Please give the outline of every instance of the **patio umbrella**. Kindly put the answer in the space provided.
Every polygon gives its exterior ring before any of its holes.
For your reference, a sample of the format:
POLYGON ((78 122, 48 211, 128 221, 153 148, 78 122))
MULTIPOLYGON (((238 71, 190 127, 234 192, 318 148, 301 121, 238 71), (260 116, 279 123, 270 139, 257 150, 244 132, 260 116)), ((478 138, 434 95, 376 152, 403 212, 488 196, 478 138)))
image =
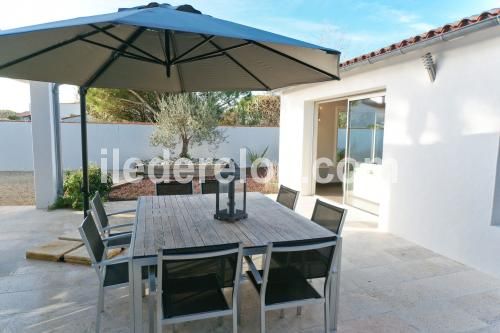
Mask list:
POLYGON ((115 13, 78 18, 4 31, 0 31, 0 76, 13 78, 69 84, 80 86, 84 209, 88 209, 87 151, 85 95, 88 87, 119 88, 173 92, 235 90, 270 90, 293 85, 338 79, 339 52, 331 49, 205 15, 188 5, 175 7, 167 4, 150 3, 149 5, 123 9, 115 13))

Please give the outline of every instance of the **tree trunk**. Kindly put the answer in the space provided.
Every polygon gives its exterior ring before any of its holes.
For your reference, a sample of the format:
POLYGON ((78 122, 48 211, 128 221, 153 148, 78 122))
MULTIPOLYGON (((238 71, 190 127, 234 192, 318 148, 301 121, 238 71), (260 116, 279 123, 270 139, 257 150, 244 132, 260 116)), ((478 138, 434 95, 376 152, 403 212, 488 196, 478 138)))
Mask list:
POLYGON ((183 138, 182 139, 182 149, 180 155, 181 158, 188 158, 190 157, 188 152, 189 146, 189 139, 183 138))

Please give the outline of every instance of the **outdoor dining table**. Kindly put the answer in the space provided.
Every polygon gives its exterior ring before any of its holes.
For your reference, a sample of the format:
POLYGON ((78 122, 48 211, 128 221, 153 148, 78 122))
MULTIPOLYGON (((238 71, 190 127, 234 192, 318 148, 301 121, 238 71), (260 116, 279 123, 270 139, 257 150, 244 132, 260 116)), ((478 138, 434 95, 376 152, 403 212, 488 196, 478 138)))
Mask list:
MULTIPOLYGON (((247 206, 248 218, 237 222, 231 222, 221 221, 214 218, 216 194, 203 194, 163 196, 140 196, 137 202, 136 222, 133 231, 131 244, 129 272, 130 280, 131 328, 132 332, 143 332, 142 307, 142 266, 157 265, 157 254, 159 249, 171 249, 242 242, 244 249, 244 255, 264 254, 268 243, 272 242, 301 240, 332 236, 336 235, 328 230, 280 204, 260 193, 251 192, 247 194, 247 206)), ((331 311, 332 327, 336 326, 338 291, 338 283, 332 283, 331 311)), ((341 251, 335 264, 337 270, 336 279, 339 279, 341 251)))

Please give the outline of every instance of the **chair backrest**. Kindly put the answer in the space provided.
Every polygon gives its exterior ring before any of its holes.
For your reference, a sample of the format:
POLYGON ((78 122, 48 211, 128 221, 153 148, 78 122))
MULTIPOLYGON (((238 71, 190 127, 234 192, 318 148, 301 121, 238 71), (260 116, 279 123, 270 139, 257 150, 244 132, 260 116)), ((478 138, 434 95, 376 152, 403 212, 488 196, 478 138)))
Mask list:
POLYGON ((290 209, 293 210, 295 209, 299 194, 299 191, 296 191, 285 186, 281 185, 279 189, 278 195, 277 198, 277 202, 290 209))
POLYGON ((267 281, 279 283, 282 279, 287 279, 286 274, 298 274, 307 279, 326 278, 330 272, 337 237, 328 237, 297 241, 274 242, 272 246, 269 265, 266 260, 265 269, 270 270, 267 281))
POLYGON ((201 193, 204 194, 210 194, 217 193, 218 187, 218 181, 215 179, 205 179, 205 181, 201 183, 201 193))
MULTIPOLYGON (((158 254, 158 287, 159 295, 164 295, 166 292, 168 297, 169 290, 177 289, 168 287, 169 284, 178 287, 184 282, 189 283, 189 289, 200 291, 208 290, 215 283, 221 288, 233 288, 233 293, 237 292, 241 271, 242 245, 238 243, 232 244, 228 244, 186 248, 160 250, 158 254), (210 280, 211 285, 204 285, 210 280)), ((158 309, 162 307, 160 300, 163 297, 158 297, 158 309)))
POLYGON ((333 236, 331 237, 319 238, 307 240, 276 242, 268 245, 266 256, 266 261, 264 265, 263 284, 264 292, 263 296, 267 299, 269 288, 278 287, 285 285, 290 281, 297 281, 294 277, 301 279, 329 278, 331 273, 335 250, 337 237, 333 236))
POLYGON ((101 238, 101 236, 94 220, 91 212, 89 211, 87 216, 82 223, 79 228, 80 234, 89 254, 92 263, 94 264, 99 263, 103 259, 105 250, 105 246, 101 238))
POLYGON ((314 222, 326 228, 340 236, 341 234, 343 225, 347 214, 347 210, 324 202, 320 200, 316 200, 315 206, 313 212, 311 219, 314 222))
POLYGON ((109 224, 109 220, 105 210, 104 207, 102 200, 98 192, 97 191, 95 195, 90 202, 90 204, 91 210, 97 223, 97 226, 101 234, 105 233, 104 232, 104 228, 106 228, 109 224))
POLYGON ((175 181, 171 181, 167 182, 162 182, 156 183, 156 195, 184 195, 193 194, 193 186, 192 181, 191 181, 187 183, 182 183, 175 181))

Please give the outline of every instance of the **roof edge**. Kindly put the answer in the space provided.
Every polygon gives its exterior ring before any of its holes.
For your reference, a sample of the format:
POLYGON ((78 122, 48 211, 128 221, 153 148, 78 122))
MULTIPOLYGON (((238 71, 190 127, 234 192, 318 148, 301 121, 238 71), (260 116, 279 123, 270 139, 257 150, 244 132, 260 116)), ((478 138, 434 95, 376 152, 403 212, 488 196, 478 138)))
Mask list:
POLYGON ((496 8, 471 17, 465 18, 452 24, 447 24, 441 27, 431 30, 427 32, 401 41, 380 49, 345 61, 340 64, 340 72, 345 72, 365 65, 372 64, 391 57, 404 54, 440 42, 448 41, 468 34, 473 32, 500 25, 500 8, 496 8))

